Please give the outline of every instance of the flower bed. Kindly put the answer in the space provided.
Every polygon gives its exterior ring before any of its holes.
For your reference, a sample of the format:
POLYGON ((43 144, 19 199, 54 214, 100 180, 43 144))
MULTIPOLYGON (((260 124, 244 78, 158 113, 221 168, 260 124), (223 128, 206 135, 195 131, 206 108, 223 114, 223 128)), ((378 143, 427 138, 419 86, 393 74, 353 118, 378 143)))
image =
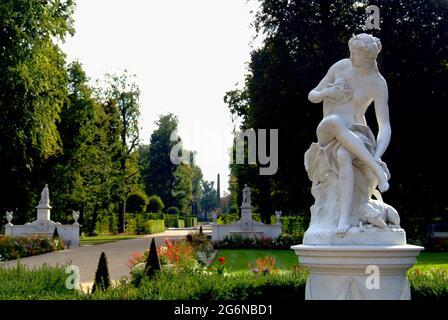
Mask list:
POLYGON ((0 261, 4 261, 31 256, 64 249, 64 243, 62 239, 51 240, 45 237, 31 236, 8 236, 0 235, 0 261))

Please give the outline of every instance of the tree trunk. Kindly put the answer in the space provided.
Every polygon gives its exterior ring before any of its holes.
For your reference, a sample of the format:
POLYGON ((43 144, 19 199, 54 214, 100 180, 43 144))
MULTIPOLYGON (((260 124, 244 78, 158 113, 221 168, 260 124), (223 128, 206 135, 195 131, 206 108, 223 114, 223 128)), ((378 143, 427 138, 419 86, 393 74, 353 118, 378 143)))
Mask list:
POLYGON ((123 188, 122 203, 120 204, 119 211, 119 219, 118 232, 120 233, 124 233, 125 231, 125 223, 126 203, 126 183, 124 179, 125 175, 126 165, 126 159, 124 156, 121 160, 121 167, 123 178, 123 188))

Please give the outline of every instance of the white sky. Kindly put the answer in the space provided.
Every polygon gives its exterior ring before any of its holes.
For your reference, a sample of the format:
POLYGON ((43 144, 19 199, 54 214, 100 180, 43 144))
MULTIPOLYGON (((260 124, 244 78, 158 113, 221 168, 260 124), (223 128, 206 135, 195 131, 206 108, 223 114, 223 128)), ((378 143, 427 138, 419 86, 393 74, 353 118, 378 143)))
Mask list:
POLYGON ((247 63, 250 59, 251 45, 255 30, 249 26, 253 21, 253 13, 249 12, 257 8, 258 3, 252 0, 248 3, 243 0, 78 0, 74 17, 76 33, 74 37, 68 38, 62 48, 67 54, 67 61, 80 60, 87 74, 92 80, 103 79, 106 73, 120 73, 126 69, 137 76, 136 81, 141 91, 141 138, 144 143, 149 143, 150 135, 156 127, 154 123, 158 116, 171 112, 179 117, 179 134, 186 149, 198 151, 197 162, 204 174, 204 179, 216 181, 217 174, 221 173, 221 193, 227 191, 229 170, 229 149, 232 143, 232 132, 233 128, 229 111, 223 100, 224 93, 234 88, 236 83, 242 84, 247 70, 247 63))

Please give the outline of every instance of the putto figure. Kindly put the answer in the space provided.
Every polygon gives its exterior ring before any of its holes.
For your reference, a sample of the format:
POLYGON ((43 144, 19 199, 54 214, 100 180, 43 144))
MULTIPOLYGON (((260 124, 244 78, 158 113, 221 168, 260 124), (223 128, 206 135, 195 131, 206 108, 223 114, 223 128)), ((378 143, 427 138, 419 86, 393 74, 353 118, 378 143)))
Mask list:
POLYGON ((362 221, 361 216, 372 195, 382 202, 381 193, 388 190, 390 174, 386 165, 381 159, 389 144, 391 136, 391 128, 389 120, 388 97, 388 88, 385 80, 379 72, 376 59, 382 48, 380 39, 364 33, 352 37, 349 41, 350 58, 341 60, 332 65, 325 76, 315 88, 310 91, 308 98, 313 103, 323 102, 323 119, 317 127, 317 143, 313 143, 305 155, 305 167, 312 182, 312 193, 316 201, 311 209, 312 215, 325 210, 333 216, 324 214, 327 220, 318 222, 321 228, 331 228, 336 220, 336 233, 341 237, 353 226, 357 226, 362 221), (376 139, 366 122, 365 113, 373 101, 379 130, 376 139))

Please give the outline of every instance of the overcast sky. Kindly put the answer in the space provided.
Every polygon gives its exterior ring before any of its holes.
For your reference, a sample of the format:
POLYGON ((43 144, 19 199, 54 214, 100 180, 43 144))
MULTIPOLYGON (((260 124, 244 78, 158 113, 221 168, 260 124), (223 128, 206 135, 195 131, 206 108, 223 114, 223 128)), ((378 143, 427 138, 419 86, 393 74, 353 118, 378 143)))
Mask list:
POLYGON ((75 23, 76 34, 61 47, 67 54, 68 61, 78 60, 82 63, 87 74, 92 80, 103 79, 105 73, 120 73, 126 69, 137 76, 136 81, 141 91, 141 139, 147 144, 159 115, 171 112, 179 117, 179 134, 188 150, 197 150, 197 163, 202 169, 205 179, 215 181, 217 173, 221 173, 221 190, 226 191, 228 186, 229 164, 228 152, 232 142, 232 125, 230 113, 222 100, 225 92, 234 88, 236 83, 242 85, 253 45, 254 29, 250 27, 254 14, 249 11, 256 9, 257 2, 252 0, 248 3, 243 0, 76 0, 75 23))

